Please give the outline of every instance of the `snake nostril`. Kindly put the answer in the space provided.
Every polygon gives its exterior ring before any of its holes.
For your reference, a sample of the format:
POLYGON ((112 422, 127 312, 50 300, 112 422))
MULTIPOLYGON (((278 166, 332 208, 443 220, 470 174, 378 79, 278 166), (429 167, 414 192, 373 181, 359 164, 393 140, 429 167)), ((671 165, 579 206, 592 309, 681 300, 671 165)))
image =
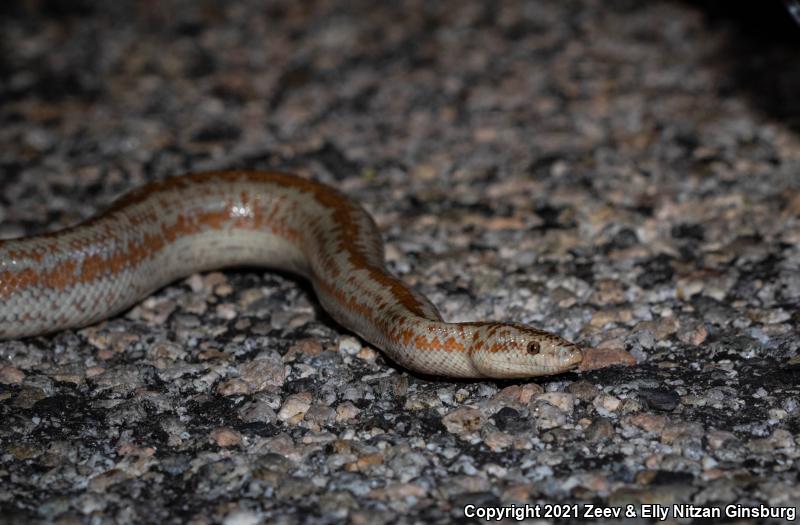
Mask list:
POLYGON ((531 355, 534 355, 539 353, 540 349, 540 345, 537 341, 532 341, 528 343, 527 348, 527 353, 531 355))

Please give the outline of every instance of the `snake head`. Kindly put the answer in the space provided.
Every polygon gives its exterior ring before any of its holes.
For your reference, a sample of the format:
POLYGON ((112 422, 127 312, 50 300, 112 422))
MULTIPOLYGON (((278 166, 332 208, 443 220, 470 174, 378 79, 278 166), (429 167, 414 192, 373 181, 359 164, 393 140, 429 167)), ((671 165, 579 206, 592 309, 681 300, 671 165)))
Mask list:
POLYGON ((578 366, 584 358, 581 350, 577 345, 557 335, 524 325, 513 323, 491 323, 482 327, 483 344, 475 343, 472 348, 472 361, 483 376, 495 378, 521 378, 556 374, 565 372, 578 366))

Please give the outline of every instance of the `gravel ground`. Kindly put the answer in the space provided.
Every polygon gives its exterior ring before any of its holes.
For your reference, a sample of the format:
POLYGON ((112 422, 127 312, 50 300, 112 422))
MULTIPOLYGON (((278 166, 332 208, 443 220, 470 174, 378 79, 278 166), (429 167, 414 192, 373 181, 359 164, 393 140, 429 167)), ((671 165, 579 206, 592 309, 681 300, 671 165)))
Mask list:
POLYGON ((365 204, 384 231, 391 269, 430 297, 448 320, 504 319, 532 323, 595 348, 629 352, 637 364, 520 382, 452 381, 417 376, 398 368, 325 316, 307 285, 289 276, 251 268, 192 276, 162 290, 124 314, 90 328, 0 344, 0 523, 118 523, 409 523, 466 521, 465 506, 596 505, 599 510, 633 509, 641 518, 642 504, 691 504, 705 511, 731 504, 794 508, 800 500, 800 340, 800 97, 799 37, 779 2, 765 2, 761 11, 723 2, 548 1, 532 2, 207 1, 129 2, 30 0, 0 7, 0 238, 56 230, 90 216, 132 186, 191 170, 238 167, 286 169, 336 185, 365 204))

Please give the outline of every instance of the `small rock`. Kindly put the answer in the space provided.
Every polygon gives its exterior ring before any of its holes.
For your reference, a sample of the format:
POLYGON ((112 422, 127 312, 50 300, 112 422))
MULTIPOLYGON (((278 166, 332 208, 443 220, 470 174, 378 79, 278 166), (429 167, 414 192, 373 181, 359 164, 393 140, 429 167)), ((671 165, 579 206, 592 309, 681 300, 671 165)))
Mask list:
POLYGON ((383 501, 396 501, 400 499, 411 498, 416 498, 423 497, 427 491, 420 485, 413 483, 392 483, 383 488, 378 488, 371 490, 368 497, 383 501))
POLYGON ((210 435, 211 439, 219 446, 223 448, 227 448, 239 445, 242 441, 242 437, 240 433, 232 429, 225 427, 220 427, 213 430, 210 435))
POLYGON ((567 421, 567 415, 561 410, 555 406, 545 402, 536 402, 532 402, 531 413, 536 419, 536 426, 541 430, 546 430, 563 426, 567 421))
POLYGON ((633 333, 636 339, 635 339, 642 348, 647 349, 653 348, 656 342, 655 333, 655 323, 651 321, 641 321, 634 328, 633 333))
POLYGON ((492 397, 492 401, 499 401, 506 400, 524 405, 528 404, 533 396, 540 394, 544 392, 543 388, 539 385, 534 383, 530 383, 523 385, 514 385, 504 388, 498 392, 492 397))
POLYGON ((357 461, 345 465, 344 467, 347 472, 362 472, 375 465, 382 464, 384 461, 384 455, 381 453, 372 453, 359 457, 357 461))
POLYGON ((621 334, 624 330, 617 329, 608 331, 605 333, 609 336, 598 343, 590 352, 599 350, 606 351, 624 351, 626 347, 626 340, 621 334))
POLYGON ((279 389, 284 383, 285 379, 285 366, 281 357, 276 351, 262 353, 254 360, 242 366, 241 374, 241 378, 248 386, 251 392, 259 392, 269 388, 279 389))
POLYGON ((89 481, 88 488, 91 492, 104 493, 110 487, 116 484, 124 481, 130 478, 128 474, 122 470, 114 468, 104 472, 94 477, 89 481))
POLYGON ((660 438, 661 442, 665 444, 669 444, 685 442, 691 442, 699 439, 703 434, 702 426, 696 423, 682 422, 674 422, 665 427, 661 433, 660 438))
POLYGON ((23 461, 37 457, 41 455, 44 451, 28 443, 12 443, 4 450, 8 453, 15 459, 23 461))
POLYGON ((332 408, 322 404, 313 404, 306 412, 304 415, 304 419, 312 429, 317 430, 336 418, 336 411, 332 408))
POLYGON ((223 303, 216 306, 216 315, 220 318, 226 320, 231 320, 235 318, 238 314, 235 305, 228 303, 223 303))
POLYGON ((674 390, 658 389, 646 389, 641 391, 640 392, 640 397, 644 404, 653 410, 668 411, 674 410, 678 405, 681 397, 674 390))
POLYGON ((589 402, 593 400, 598 395, 600 391, 595 385, 585 380, 581 380, 572 383, 567 387, 567 391, 574 395, 578 399, 582 401, 589 402))
POLYGON ((250 511, 239 510, 231 513, 226 516, 222 522, 225 525, 256 525, 262 522, 257 513, 250 511))
POLYGON ((316 339, 304 339, 292 345, 288 350, 286 354, 286 358, 292 357, 296 354, 301 354, 310 357, 314 357, 320 355, 324 350, 321 343, 316 339))
POLYGON ((598 369, 619 365, 624 366, 631 366, 636 364, 636 359, 626 351, 621 349, 605 348, 606 349, 596 348, 582 348, 583 358, 579 366, 579 370, 583 372, 598 369))
POLYGON ((9 365, 2 365, 0 368, 0 383, 9 385, 22 383, 26 375, 19 369, 13 366, 9 365))
POLYGON ((795 448, 795 444, 793 436, 790 432, 784 429, 779 429, 775 430, 769 438, 770 442, 773 444, 776 449, 792 450, 795 448))
POLYGON ((506 432, 498 431, 488 432, 484 438, 484 442, 491 450, 496 452, 504 450, 512 446, 513 442, 513 437, 506 432))
POLYGON ((341 422, 350 420, 356 417, 361 411, 350 401, 347 401, 340 404, 336 407, 336 421, 341 422))
POLYGON ((519 411, 510 407, 504 407, 496 412, 492 417, 498 429, 505 430, 514 422, 519 421, 521 415, 519 411))
POLYGON ((646 432, 661 432, 667 423, 667 418, 663 416, 659 416, 646 413, 641 413, 630 416, 629 421, 632 425, 640 428, 646 432))
POLYGON ((590 298, 590 301, 596 304, 602 305, 611 304, 616 304, 624 302, 624 287, 622 283, 618 281, 609 279, 601 279, 596 282, 594 292, 590 298))
POLYGON ((150 347, 147 352, 148 356, 151 360, 160 360, 172 362, 184 359, 187 354, 186 350, 179 344, 169 341, 162 340, 150 347))
POLYGON ((277 416, 274 411, 265 401, 259 400, 254 400, 242 407, 239 411, 240 416, 243 421, 250 422, 259 422, 270 423, 274 422, 277 416))
POLYGON ((535 397, 535 402, 545 402, 550 404, 567 414, 573 413, 575 399, 574 395, 570 393, 552 392, 547 393, 540 394, 535 397))
POLYGON ((278 418, 283 421, 296 423, 303 419, 304 416, 310 407, 313 397, 312 392, 300 392, 302 393, 293 394, 288 397, 282 406, 278 413, 278 418))
POLYGON ((606 394, 604 394, 599 396, 595 399, 593 404, 600 413, 604 412, 608 413, 616 411, 621 405, 621 401, 619 398, 606 394))
POLYGON ((363 345, 361 343, 358 339, 352 336, 340 336, 338 343, 338 347, 339 351, 347 355, 354 356, 358 355, 361 350, 363 345))
POLYGON ((700 323, 689 323, 689 325, 685 327, 682 326, 680 331, 678 331, 677 336, 680 341, 694 346, 698 346, 704 342, 708 334, 707 330, 704 324, 700 323))
POLYGON ((102 374, 107 370, 106 368, 99 366, 93 366, 86 369, 86 377, 90 379, 102 374))
POLYGON ((104 391, 109 390, 119 393, 130 393, 136 390, 144 388, 150 383, 154 381, 155 375, 155 368, 141 364, 132 364, 109 368, 104 373, 93 378, 97 388, 104 391))
POLYGON ((484 421, 482 413, 476 408, 464 406, 457 408, 443 417, 442 422, 448 432, 461 434, 464 433, 470 433, 478 431, 482 428, 484 421))
POLYGON ((235 378, 220 383, 217 387, 217 393, 223 396, 228 396, 245 395, 251 392, 247 383, 241 379, 235 378))
POLYGON ((607 325, 619 323, 624 324, 629 323, 633 318, 633 313, 631 309, 625 308, 609 308, 607 309, 599 310, 594 313, 590 321, 590 325, 595 328, 601 328, 607 325))
POLYGON ((680 325, 678 321, 675 317, 670 316, 666 317, 662 317, 656 326, 655 337, 656 340, 662 341, 669 338, 670 336, 678 331, 680 325))
POLYGON ((519 504, 523 504, 527 502, 531 499, 531 495, 535 493, 536 489, 535 485, 528 483, 519 483, 507 487, 503 492, 501 500, 505 502, 511 502, 519 504))

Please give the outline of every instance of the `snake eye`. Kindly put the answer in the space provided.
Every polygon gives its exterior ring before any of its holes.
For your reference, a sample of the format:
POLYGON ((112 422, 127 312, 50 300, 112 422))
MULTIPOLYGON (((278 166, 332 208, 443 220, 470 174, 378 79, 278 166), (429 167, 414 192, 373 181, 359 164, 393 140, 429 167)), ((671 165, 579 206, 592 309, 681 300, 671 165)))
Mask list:
POLYGON ((540 349, 540 345, 537 341, 532 341, 528 343, 527 348, 527 353, 531 355, 534 355, 539 353, 540 349))

